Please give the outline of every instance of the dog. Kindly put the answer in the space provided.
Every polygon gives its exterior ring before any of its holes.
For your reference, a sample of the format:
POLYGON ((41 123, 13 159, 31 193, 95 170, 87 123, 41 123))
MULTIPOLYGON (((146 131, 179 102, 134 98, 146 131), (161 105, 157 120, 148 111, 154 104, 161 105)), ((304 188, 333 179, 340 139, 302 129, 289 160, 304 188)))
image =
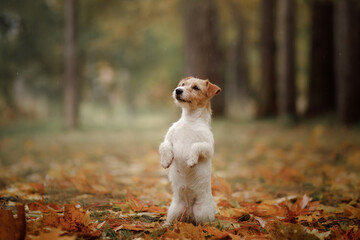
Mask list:
POLYGON ((210 129, 211 115, 211 109, 210 100, 216 95, 220 93, 221 88, 207 80, 202 80, 191 76, 180 81, 179 85, 175 88, 172 94, 176 105, 182 108, 182 113, 180 119, 171 126, 168 131, 163 142, 159 145, 160 161, 163 168, 169 168, 169 179, 171 183, 173 191, 173 198, 169 208, 164 226, 168 226, 177 221, 189 222, 197 225, 206 222, 210 222, 215 219, 216 205, 213 199, 211 188, 211 177, 212 165, 211 160, 214 153, 214 140, 213 135, 210 129))

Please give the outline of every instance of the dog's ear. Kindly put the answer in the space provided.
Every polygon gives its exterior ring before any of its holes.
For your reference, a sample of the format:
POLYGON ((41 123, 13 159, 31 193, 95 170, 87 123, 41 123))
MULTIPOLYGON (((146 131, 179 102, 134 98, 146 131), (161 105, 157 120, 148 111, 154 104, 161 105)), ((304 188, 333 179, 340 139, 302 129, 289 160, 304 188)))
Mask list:
POLYGON ((207 80, 206 81, 207 91, 207 95, 210 99, 211 98, 221 92, 221 88, 216 85, 211 83, 207 80))

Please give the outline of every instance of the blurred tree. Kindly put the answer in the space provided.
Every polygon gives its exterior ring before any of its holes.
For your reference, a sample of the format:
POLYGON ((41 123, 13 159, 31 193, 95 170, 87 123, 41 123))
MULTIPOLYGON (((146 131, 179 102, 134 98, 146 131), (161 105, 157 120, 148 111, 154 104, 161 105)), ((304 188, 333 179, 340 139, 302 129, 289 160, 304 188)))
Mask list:
POLYGON ((79 78, 77 70, 77 56, 76 33, 76 17, 77 13, 76 4, 77 0, 66 0, 65 3, 64 13, 65 17, 65 71, 64 102, 65 120, 65 124, 66 128, 70 129, 77 128, 79 123, 79 78))
MULTIPOLYGON (((18 0, 0 1, 1 34, 0 39, 0 77, 1 98, 7 107, 18 114, 29 109, 22 109, 19 103, 19 98, 25 97, 16 95, 14 89, 15 84, 21 82, 27 93, 32 93, 32 101, 36 98, 46 98, 50 102, 59 100, 60 96, 59 85, 60 87, 60 76, 62 72, 61 56, 62 54, 61 34, 62 16, 59 12, 59 7, 57 3, 48 1, 36 0, 29 2, 25 2, 18 0)), ((31 105, 29 99, 22 99, 29 105, 31 105)), ((58 109, 54 107, 52 109, 58 109)))
POLYGON ((15 76, 15 70, 13 65, 14 63, 9 59, 13 50, 14 45, 11 41, 10 32, 12 31, 14 20, 9 16, 3 13, 0 13, 0 73, 0 90, 1 88, 0 96, 7 108, 11 109, 16 111, 17 107, 11 90, 13 84, 13 80, 15 76))
POLYGON ((308 105, 306 115, 309 116, 315 116, 335 109, 335 81, 334 58, 334 26, 333 21, 334 3, 330 0, 314 0, 311 2, 312 16, 312 29, 310 37, 311 41, 310 44, 310 60, 309 58, 310 76, 308 88, 308 105))
POLYGON ((360 100, 360 76, 359 72, 360 60, 360 8, 359 1, 355 0, 341 0, 336 3, 335 20, 335 35, 336 71, 337 101, 337 115, 340 122, 344 124, 350 124, 359 123, 360 119, 360 110, 359 106, 360 100))
POLYGON ((90 39, 87 52, 87 65, 92 71, 87 73, 87 77, 95 84, 99 81, 95 79, 100 68, 101 63, 105 63, 114 70, 113 82, 117 84, 118 88, 112 90, 117 92, 120 102, 124 104, 126 117, 129 123, 136 114, 141 103, 146 104, 150 103, 154 105, 156 100, 163 104, 164 97, 167 97, 170 103, 169 93, 182 76, 183 64, 181 56, 182 51, 181 32, 181 13, 179 9, 179 0, 158 0, 156 4, 149 0, 126 1, 109 0, 105 2, 96 0, 97 4, 92 7, 92 14, 90 13, 92 23, 87 28, 91 27, 95 28, 92 39, 90 39))
POLYGON ((228 48, 228 61, 229 85, 227 95, 230 101, 236 100, 245 101, 249 98, 249 84, 250 86, 249 78, 248 50, 247 52, 248 45, 248 32, 246 19, 243 14, 242 10, 239 5, 239 3, 233 0, 228 0, 229 7, 231 14, 235 27, 236 34, 235 41, 232 42, 228 48))
POLYGON ((275 27, 275 8, 276 0, 261 0, 260 8, 261 14, 261 28, 260 32, 261 36, 261 73, 260 86, 258 98, 258 102, 257 117, 261 118, 265 117, 276 116, 276 93, 275 58, 275 37, 274 33, 275 27))
MULTIPOLYGON (((185 56, 185 75, 197 77, 203 79, 208 79, 215 84, 224 89, 224 81, 222 74, 223 68, 222 61, 223 57, 219 45, 219 27, 217 7, 215 0, 199 0, 195 1, 191 0, 187 0, 183 2, 184 12, 185 56)), ((214 115, 221 116, 225 115, 225 95, 222 93, 214 98, 212 105, 214 115)))
POLYGON ((279 69, 278 108, 280 118, 293 119, 296 115, 296 108, 295 101, 296 97, 295 86, 295 14, 296 0, 279 0, 278 5, 279 9, 278 30, 279 42, 278 47, 279 51, 278 53, 279 58, 278 65, 279 69))

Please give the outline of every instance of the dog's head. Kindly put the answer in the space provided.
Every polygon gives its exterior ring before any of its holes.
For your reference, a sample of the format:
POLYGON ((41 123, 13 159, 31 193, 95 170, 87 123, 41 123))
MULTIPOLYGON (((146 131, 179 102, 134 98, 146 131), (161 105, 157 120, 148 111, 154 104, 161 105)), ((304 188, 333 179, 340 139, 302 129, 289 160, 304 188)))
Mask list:
POLYGON ((172 95, 174 99, 176 104, 181 107, 186 108, 192 109, 201 108, 209 106, 210 99, 219 93, 220 93, 221 89, 216 85, 211 83, 207 80, 203 80, 196 78, 192 77, 188 77, 180 81, 178 85, 174 90, 172 95))

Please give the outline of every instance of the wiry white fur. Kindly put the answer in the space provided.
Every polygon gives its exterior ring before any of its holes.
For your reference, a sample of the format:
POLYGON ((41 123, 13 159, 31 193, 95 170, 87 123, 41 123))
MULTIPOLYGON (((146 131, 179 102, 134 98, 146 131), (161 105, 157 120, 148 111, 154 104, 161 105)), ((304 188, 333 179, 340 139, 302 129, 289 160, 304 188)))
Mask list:
POLYGON ((213 135, 210 129, 211 113, 206 107, 193 110, 188 109, 185 103, 178 103, 182 108, 182 113, 181 118, 170 127, 165 137, 164 142, 160 144, 159 151, 161 158, 161 165, 165 168, 170 167, 169 174, 169 179, 171 182, 173 190, 173 197, 172 202, 168 210, 167 219, 165 225, 169 225, 178 220, 182 216, 182 221, 192 222, 197 224, 215 220, 216 205, 211 192, 211 172, 212 166, 211 161, 214 151, 214 140, 213 135))

